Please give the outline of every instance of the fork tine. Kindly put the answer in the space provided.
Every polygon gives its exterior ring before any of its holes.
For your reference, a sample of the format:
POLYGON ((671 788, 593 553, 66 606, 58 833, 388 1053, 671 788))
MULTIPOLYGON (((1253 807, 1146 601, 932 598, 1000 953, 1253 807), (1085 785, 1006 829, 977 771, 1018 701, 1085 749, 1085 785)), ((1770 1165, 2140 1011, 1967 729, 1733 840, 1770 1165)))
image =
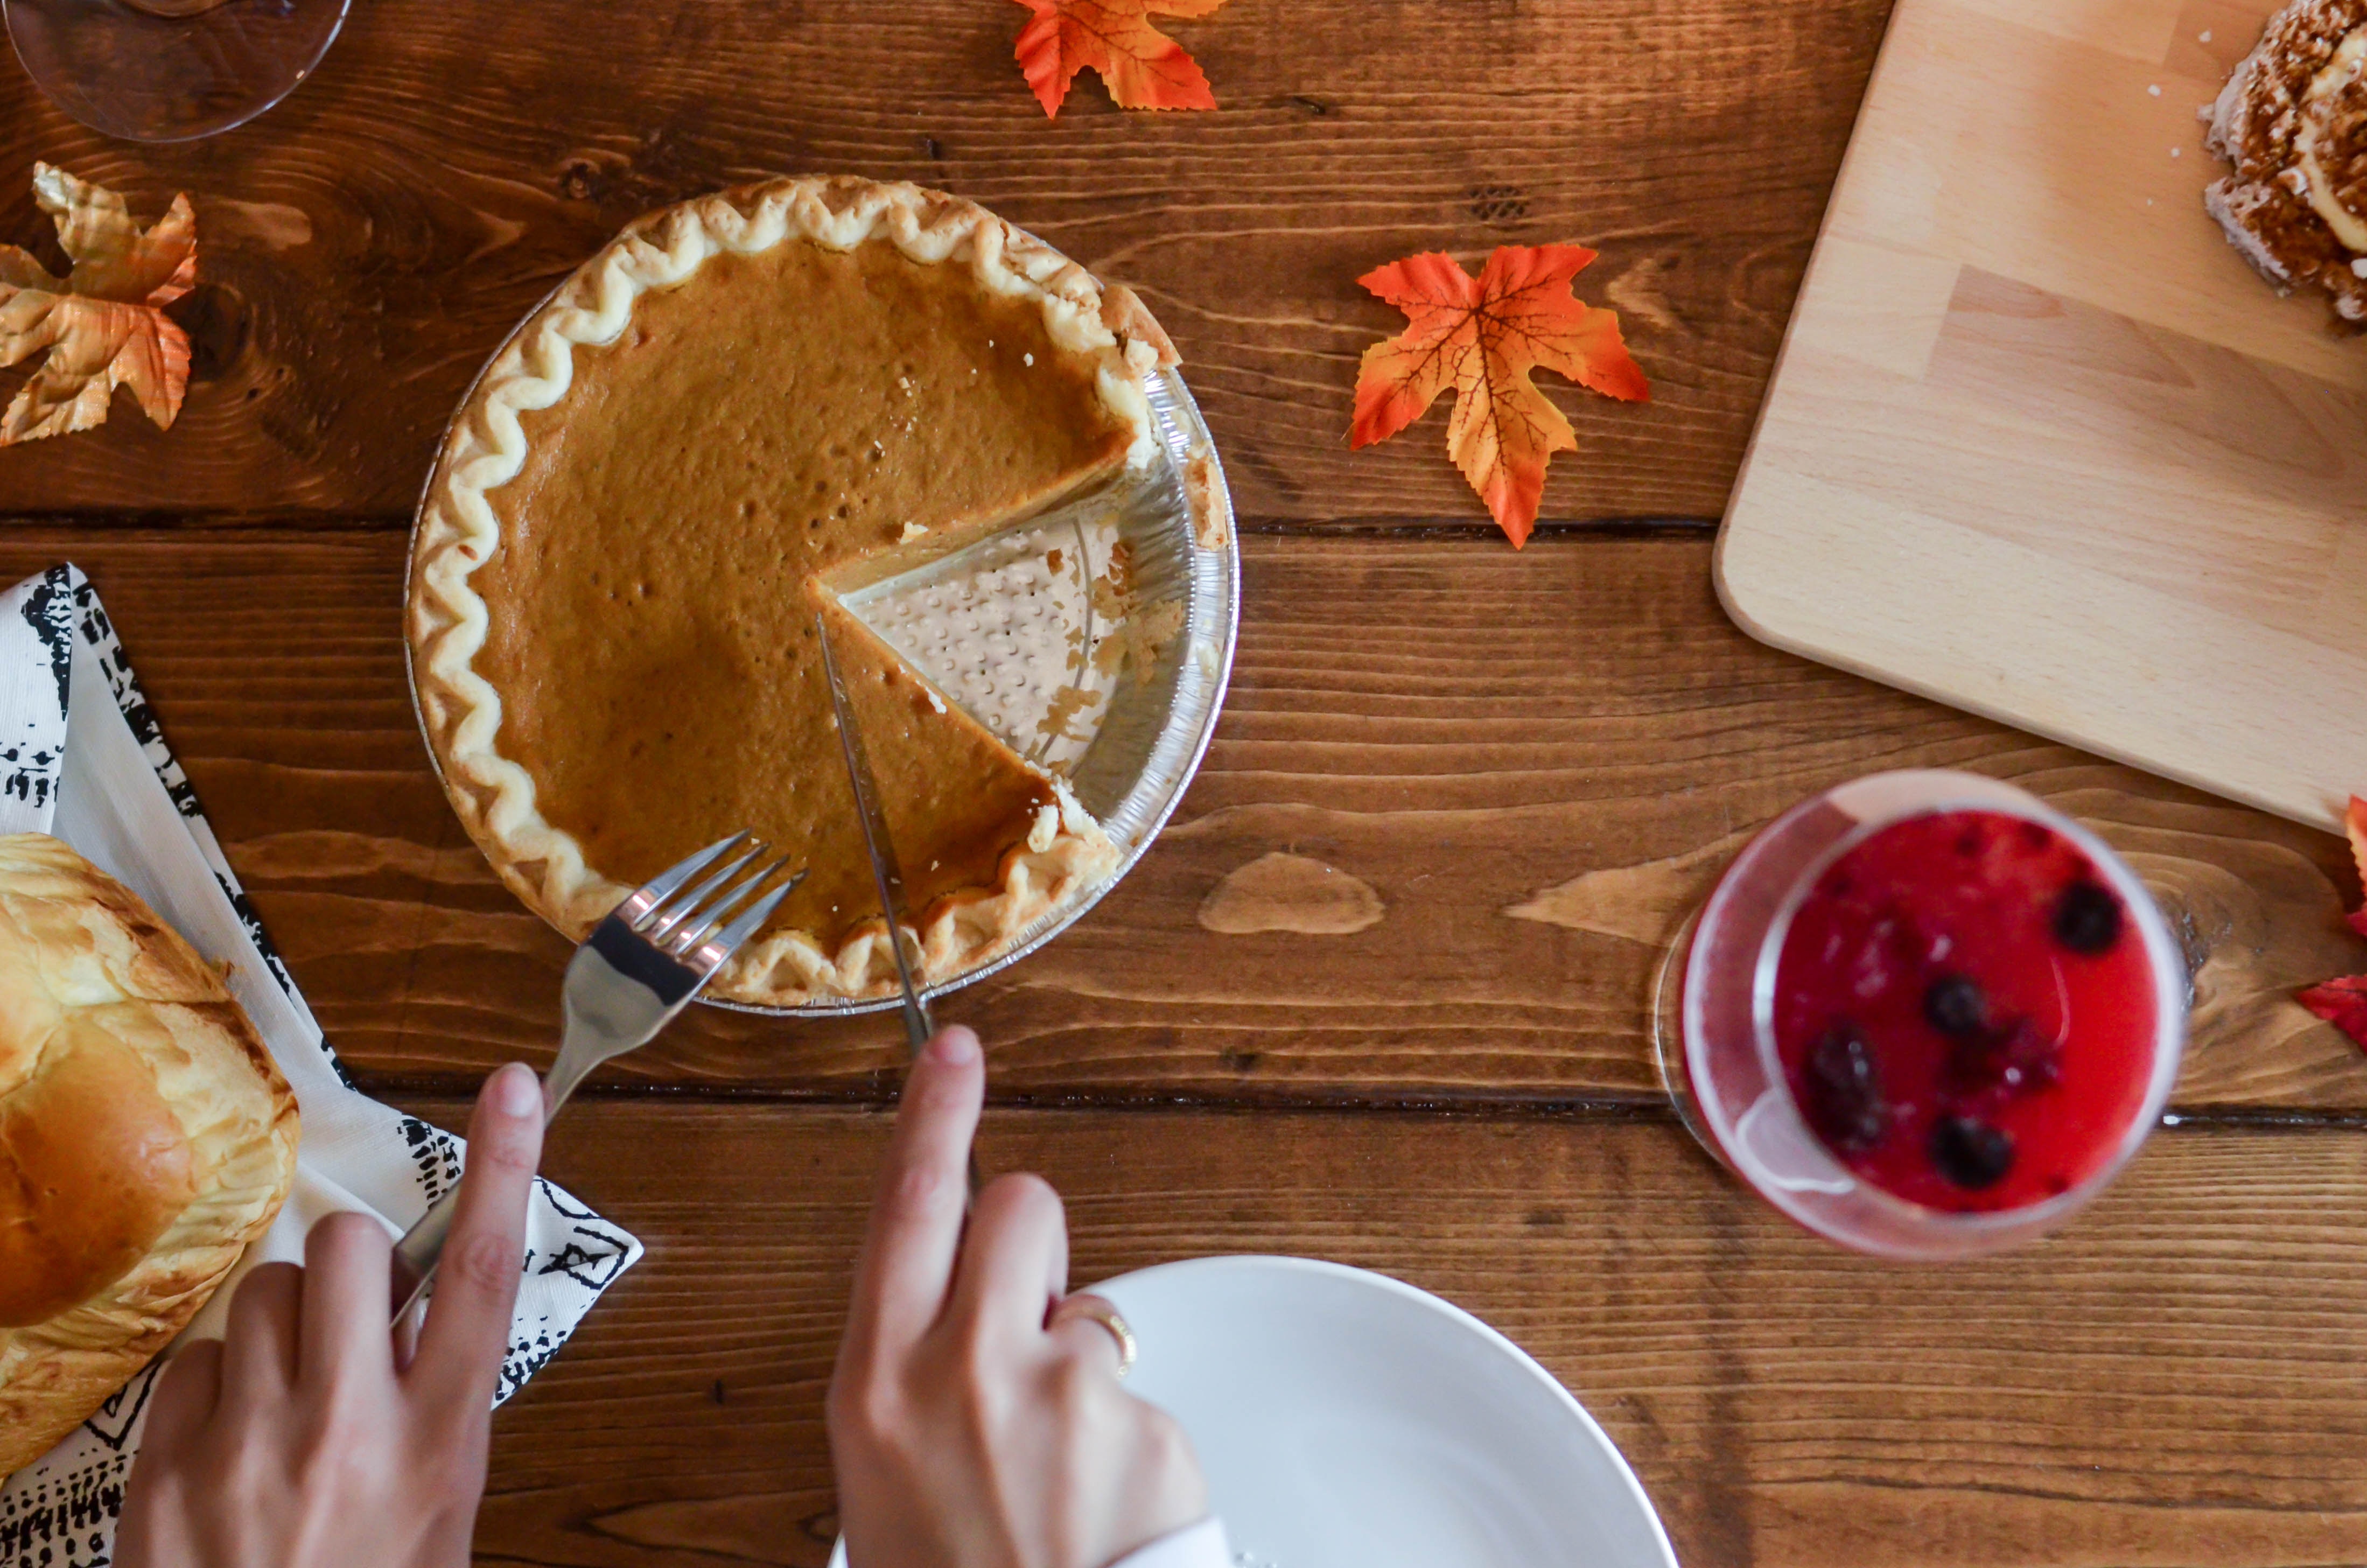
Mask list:
MULTIPOLYGON (((730 915, 743 906, 746 900, 764 892, 766 883, 787 864, 787 857, 781 857, 766 865, 726 894, 688 918, 659 945, 678 959, 698 949, 730 915)), ((803 879, 803 869, 793 874, 790 885, 803 879)))
POLYGON ((674 864, 638 889, 636 896, 646 898, 651 907, 663 903, 674 892, 712 861, 751 837, 745 829, 718 841, 674 864))
POLYGON ((701 946, 717 949, 716 965, 719 965, 730 959, 739 947, 768 919, 780 902, 804 880, 806 873, 802 869, 787 881, 766 895, 701 946))
POLYGON ((636 930, 659 944, 684 921, 695 915, 710 896, 764 850, 763 841, 751 840, 749 848, 692 889, 666 900, 636 925, 636 930))
MULTIPOLYGON (((708 939, 717 927, 787 864, 787 858, 781 856, 710 905, 687 917, 660 945, 677 957, 691 951, 708 939)), ((805 871, 801 869, 793 874, 784 892, 804 880, 805 871)))
MULTIPOLYGON (((719 902, 707 914, 710 926, 730 917, 748 897, 759 892, 766 881, 776 875, 787 865, 787 858, 782 857, 719 902)), ((808 870, 802 867, 790 874, 779 891, 785 892, 792 891, 807 878, 808 870)))

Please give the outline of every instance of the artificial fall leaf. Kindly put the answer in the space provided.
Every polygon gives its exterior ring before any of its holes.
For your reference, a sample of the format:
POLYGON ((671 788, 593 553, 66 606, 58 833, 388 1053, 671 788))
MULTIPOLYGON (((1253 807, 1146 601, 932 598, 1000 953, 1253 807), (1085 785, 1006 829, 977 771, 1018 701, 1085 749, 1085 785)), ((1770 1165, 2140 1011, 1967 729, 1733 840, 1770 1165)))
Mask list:
POLYGON ((1150 109, 1213 109, 1217 107, 1206 77, 1189 53, 1151 24, 1151 15, 1195 19, 1214 13, 1225 0, 1016 0, 1035 13, 1019 36, 1014 52, 1025 78, 1049 117, 1056 116, 1078 72, 1089 66, 1100 74, 1114 101, 1121 108, 1150 109))
MULTIPOLYGON (((2345 829, 2353 855, 2354 862, 2363 884, 2367 884, 2367 801, 2353 794, 2350 799, 2345 815, 2345 829)), ((2347 915, 2347 921, 2357 933, 2367 937, 2367 905, 2347 915)))
POLYGON ((105 421, 115 387, 129 386, 150 420, 169 428, 180 407, 187 379, 190 347, 186 335, 161 309, 190 290, 196 276, 194 214, 186 195, 177 195, 164 217, 144 233, 130 215, 121 197, 43 163, 35 165, 36 202, 54 219, 61 245, 73 265, 66 278, 54 278, 28 251, 0 244, 0 368, 47 354, 41 364, 0 415, 0 446, 90 428, 105 421))
MULTIPOLYGON (((2310 1012, 2337 1027, 2363 1050, 2367 1050, 2367 974, 2331 980, 2298 992, 2297 998, 2310 1012)), ((2356 795, 2350 797, 2344 818, 2345 831, 2362 882, 2367 882, 2367 801, 2356 795)), ((2361 935, 2367 936, 2367 906, 2346 915, 2347 923, 2361 935)))
POLYGON ((1476 280, 1450 256, 1430 252, 1380 267, 1358 280, 1370 291, 1407 313, 1411 325, 1401 335, 1365 351, 1356 386, 1351 448, 1362 448, 1395 435, 1421 415, 1449 388, 1456 398, 1447 434, 1449 454, 1517 549, 1533 531, 1549 456, 1578 446, 1568 421, 1531 381, 1530 369, 1541 365, 1598 392, 1630 402, 1648 399, 1647 381, 1625 347, 1614 312, 1586 306, 1570 291, 1574 278, 1598 254, 1580 245, 1499 246, 1476 280))
POLYGON ((2329 981, 2299 992, 2297 1000, 2313 1014, 2331 1023, 2361 1047, 2367 1051, 2367 975, 2357 975, 2329 981))

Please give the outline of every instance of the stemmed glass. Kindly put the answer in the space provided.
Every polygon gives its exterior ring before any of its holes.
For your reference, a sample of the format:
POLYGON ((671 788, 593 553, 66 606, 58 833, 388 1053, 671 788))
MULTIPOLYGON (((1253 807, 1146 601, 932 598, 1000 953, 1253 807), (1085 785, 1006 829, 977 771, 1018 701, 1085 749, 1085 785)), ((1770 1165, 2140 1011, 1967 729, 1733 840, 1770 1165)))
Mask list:
POLYGON ((2099 837, 2021 790, 1985 777, 1936 769, 1872 775, 1828 791, 1784 814, 1747 846, 1671 947, 1656 986, 1653 1026, 1662 1081, 1686 1126, 1715 1156, 1786 1214, 1811 1230, 1859 1250, 1901 1259, 1943 1259, 1988 1252, 2025 1240, 2057 1225, 2109 1184, 2157 1121, 2177 1074, 2184 1037, 2188 979, 2181 951, 2154 902, 2135 875, 2099 837), (2150 994, 2128 1003, 2150 1044, 2150 1065, 2122 1121, 2104 1130, 2114 1140, 2085 1179, 2038 1202, 1976 1212, 1942 1211, 1906 1200, 1861 1176, 1829 1148, 1798 1101, 1776 1043, 1776 973, 1794 915, 1829 867, 1880 830, 1916 816, 1974 811, 2041 825, 2079 851, 2127 915, 2123 938, 2139 943, 2150 994))
POLYGON ((0 0, 16 53, 31 77, 67 115, 108 135, 145 142, 169 142, 201 137, 240 125, 275 105, 307 76, 338 33, 350 0, 0 0))

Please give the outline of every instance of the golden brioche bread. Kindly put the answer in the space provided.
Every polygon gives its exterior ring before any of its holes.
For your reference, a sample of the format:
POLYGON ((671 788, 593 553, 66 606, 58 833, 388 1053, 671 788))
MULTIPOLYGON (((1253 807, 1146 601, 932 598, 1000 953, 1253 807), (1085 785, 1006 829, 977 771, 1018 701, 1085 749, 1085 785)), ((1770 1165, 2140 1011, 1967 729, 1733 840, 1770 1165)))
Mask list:
POLYGON ((46 834, 0 835, 0 1476, 42 1455, 152 1358, 199 1309, 250 1242, 271 1223, 293 1179, 300 1123, 294 1097, 255 1030, 215 971, 130 890, 46 834))

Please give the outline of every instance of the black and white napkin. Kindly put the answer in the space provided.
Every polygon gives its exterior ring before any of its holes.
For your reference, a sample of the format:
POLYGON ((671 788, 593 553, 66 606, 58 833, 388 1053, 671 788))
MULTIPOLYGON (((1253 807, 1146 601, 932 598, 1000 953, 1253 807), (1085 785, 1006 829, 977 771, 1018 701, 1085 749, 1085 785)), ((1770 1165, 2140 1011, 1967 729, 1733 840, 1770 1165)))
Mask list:
MULTIPOLYGON (((399 1233, 459 1176, 462 1142, 356 1090, 252 911, 140 690, 96 593, 73 565, 61 565, 0 594, 0 833, 49 831, 136 891, 208 960, 226 966, 229 983, 299 1098, 303 1125, 296 1183, 282 1211, 184 1336, 217 1336, 239 1274, 261 1260, 301 1260, 303 1234, 319 1217, 338 1210, 369 1211, 399 1233)), ((124 1485, 159 1363, 141 1373, 53 1451, 0 1485, 0 1568, 106 1568, 124 1485)), ((601 1293, 642 1255, 639 1241, 546 1181, 538 1181, 529 1218, 525 1274, 496 1402, 508 1397, 551 1358, 601 1293)))

